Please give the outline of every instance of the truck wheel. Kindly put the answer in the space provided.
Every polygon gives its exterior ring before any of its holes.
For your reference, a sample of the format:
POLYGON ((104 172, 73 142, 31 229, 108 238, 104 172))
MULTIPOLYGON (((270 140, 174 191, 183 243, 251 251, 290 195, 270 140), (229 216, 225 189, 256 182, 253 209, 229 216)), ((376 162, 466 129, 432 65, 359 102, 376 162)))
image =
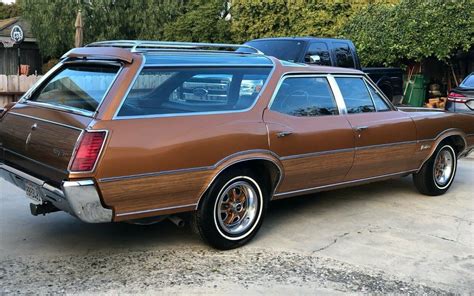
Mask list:
POLYGON ((426 162, 418 173, 413 174, 414 183, 419 192, 426 195, 435 196, 444 194, 448 190, 451 185, 455 175, 457 166, 457 156, 455 151, 452 146, 445 144, 439 146, 429 160, 426 162))
POLYGON ((215 248, 224 250, 238 247, 243 245, 250 241, 255 235, 262 224, 269 198, 268 191, 259 177, 254 173, 250 171, 240 169, 238 170, 230 170, 220 175, 207 192, 203 198, 202 204, 193 217, 194 228, 198 231, 203 240, 215 248))

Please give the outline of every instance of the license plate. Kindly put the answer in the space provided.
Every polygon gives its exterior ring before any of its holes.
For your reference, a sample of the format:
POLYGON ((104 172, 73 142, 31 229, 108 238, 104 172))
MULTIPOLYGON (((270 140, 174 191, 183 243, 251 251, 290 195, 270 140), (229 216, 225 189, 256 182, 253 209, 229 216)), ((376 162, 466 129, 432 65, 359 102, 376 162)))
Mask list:
POLYGON ((25 188, 26 196, 30 199, 31 199, 34 204, 42 204, 43 202, 41 192, 39 186, 35 184, 29 182, 25 182, 25 188))

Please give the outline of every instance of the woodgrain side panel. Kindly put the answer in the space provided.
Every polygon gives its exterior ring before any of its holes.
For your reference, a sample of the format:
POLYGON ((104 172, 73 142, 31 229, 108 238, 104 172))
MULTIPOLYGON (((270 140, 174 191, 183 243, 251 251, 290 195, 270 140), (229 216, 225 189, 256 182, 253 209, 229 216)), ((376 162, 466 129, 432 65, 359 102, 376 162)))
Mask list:
POLYGON ((278 176, 283 172, 281 168, 282 166, 279 160, 269 152, 251 152, 240 155, 236 155, 220 162, 213 167, 200 169, 195 171, 183 171, 167 172, 154 176, 143 177, 138 176, 126 179, 108 180, 107 179, 99 180, 98 184, 101 191, 102 197, 106 205, 114 209, 115 216, 114 220, 117 221, 127 220, 194 210, 201 197, 218 174, 227 168, 242 161, 265 160, 274 163, 278 170, 278 176))
POLYGON ((285 178, 277 190, 277 193, 284 192, 325 185, 333 183, 341 182, 351 167, 353 162, 353 151, 350 150, 345 152, 331 153, 319 155, 311 157, 304 157, 293 159, 287 159, 282 161, 285 171, 285 178))
POLYGON ((358 164, 357 168, 353 168, 345 178, 346 181, 366 178, 400 172, 406 171, 415 168, 413 158, 416 153, 419 144, 415 143, 408 143, 404 144, 400 144, 387 146, 378 146, 358 148, 355 155, 354 163, 358 164))
POLYGON ((153 216, 163 214, 163 209, 171 207, 182 207, 188 205, 193 205, 197 203, 199 195, 206 183, 211 171, 202 171, 162 175, 150 177, 128 179, 110 182, 99 182, 99 187, 102 193, 105 204, 114 208, 116 219, 117 221, 121 220, 120 216, 129 213, 148 211, 146 214, 132 214, 127 216, 126 219, 135 218, 146 216, 153 216))

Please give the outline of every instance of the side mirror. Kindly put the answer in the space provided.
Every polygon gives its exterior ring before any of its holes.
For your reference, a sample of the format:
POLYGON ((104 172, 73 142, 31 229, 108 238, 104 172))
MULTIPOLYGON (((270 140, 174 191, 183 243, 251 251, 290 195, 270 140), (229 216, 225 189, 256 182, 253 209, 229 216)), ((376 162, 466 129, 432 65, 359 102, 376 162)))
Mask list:
POLYGON ((318 55, 308 55, 307 59, 310 64, 320 64, 321 62, 321 57, 318 55))

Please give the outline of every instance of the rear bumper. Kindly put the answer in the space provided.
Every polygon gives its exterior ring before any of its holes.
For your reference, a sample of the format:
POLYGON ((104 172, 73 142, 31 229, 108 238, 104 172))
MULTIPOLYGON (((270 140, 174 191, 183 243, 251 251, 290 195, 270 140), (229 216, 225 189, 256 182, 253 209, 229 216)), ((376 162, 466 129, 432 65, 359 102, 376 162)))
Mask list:
POLYGON ((112 222, 113 210, 103 207, 97 190, 93 181, 89 179, 76 181, 63 181, 60 189, 54 187, 35 177, 0 162, 0 177, 25 191, 25 182, 30 182, 38 185, 42 193, 43 199, 51 203, 59 209, 67 212, 85 222, 90 223, 95 223, 112 222))

